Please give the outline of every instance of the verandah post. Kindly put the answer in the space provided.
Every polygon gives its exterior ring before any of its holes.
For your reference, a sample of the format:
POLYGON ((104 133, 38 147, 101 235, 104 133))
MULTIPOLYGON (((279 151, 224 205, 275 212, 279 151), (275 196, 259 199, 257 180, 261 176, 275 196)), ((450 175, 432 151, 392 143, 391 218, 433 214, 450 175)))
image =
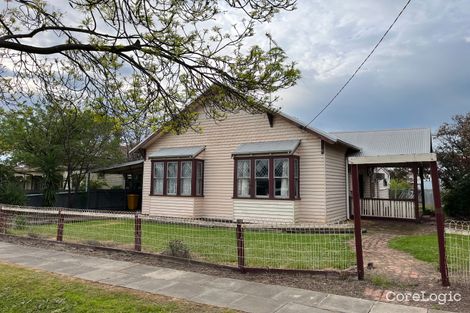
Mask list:
POLYGON ((414 204, 415 220, 418 222, 420 218, 419 207, 418 188, 418 169, 417 165, 413 165, 412 171, 413 173, 413 190, 414 196, 413 201, 414 199, 414 204))
POLYGON ((239 219, 237 220, 236 233, 237 249, 238 263, 238 267, 240 271, 240 272, 245 273, 245 265, 244 244, 244 239, 243 230, 242 223, 243 225, 243 220, 239 219))
POLYGON ((444 214, 441 206, 441 202, 440 189, 438 177, 437 162, 433 161, 431 164, 431 173, 434 203, 435 209, 435 214, 437 227, 437 231, 439 254, 439 266, 441 275, 442 285, 445 286, 450 286, 447 264, 445 242, 444 214))
POLYGON ((419 169, 420 182, 421 186, 421 193, 422 209, 423 214, 426 208, 425 203, 425 194, 424 177, 424 169, 422 165, 419 169))
POLYGON ((62 212, 61 208, 58 212, 58 221, 57 236, 56 240, 60 242, 64 241, 63 240, 64 221, 64 217, 62 213, 62 212))
POLYGON ((137 251, 141 251, 141 244, 142 240, 141 236, 142 236, 141 222, 141 218, 137 212, 135 215, 134 223, 135 225, 134 240, 135 238, 134 249, 137 251))
POLYGON ((357 272, 359 281, 364 279, 364 264, 363 255, 362 238, 361 219, 360 196, 359 187, 359 183, 358 164, 353 164, 351 165, 353 196, 354 222, 354 228, 355 240, 356 252, 357 272))

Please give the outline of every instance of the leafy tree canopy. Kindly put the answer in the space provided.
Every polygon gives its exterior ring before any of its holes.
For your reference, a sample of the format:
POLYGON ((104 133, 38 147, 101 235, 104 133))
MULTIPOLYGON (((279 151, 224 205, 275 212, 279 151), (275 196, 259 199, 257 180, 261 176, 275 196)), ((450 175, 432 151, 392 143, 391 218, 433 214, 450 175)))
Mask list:
POLYGON ((67 90, 77 100, 90 99, 86 105, 129 121, 138 120, 145 113, 147 122, 157 126, 163 123, 174 128, 188 127, 195 116, 183 107, 203 94, 205 111, 217 119, 224 112, 240 109, 257 111, 269 109, 276 100, 275 92, 294 85, 300 74, 293 63, 289 62, 284 51, 272 41, 267 48, 251 44, 256 23, 265 23, 281 11, 289 11, 295 8, 295 0, 190 0, 114 0, 108 1, 74 0, 64 1, 18 0, 3 2, 0 14, 0 100, 14 107, 19 103, 40 102, 48 97, 59 97, 67 90), (238 22, 230 27, 222 27, 229 22, 228 16, 235 16, 238 22))
POLYGON ((53 103, 48 105, 26 105, 18 107, 17 110, 7 110, 0 118, 0 136, 3 140, 4 149, 8 152, 14 161, 26 164, 41 171, 44 176, 44 191, 47 204, 53 204, 55 191, 61 187, 67 187, 70 191, 72 174, 78 176, 78 181, 82 181, 89 169, 121 161, 123 157, 120 145, 120 128, 115 119, 97 114, 91 110, 81 110, 70 105, 53 103), (61 185, 63 171, 67 172, 66 185, 61 185))
POLYGON ((457 115, 453 117, 451 123, 444 123, 438 130, 436 138, 438 142, 436 149, 436 151, 440 165, 440 178, 444 185, 448 189, 452 189, 455 183, 459 181, 467 175, 470 175, 470 112, 465 115, 457 115))
POLYGON ((470 186, 470 112, 465 115, 457 115, 453 117, 451 123, 445 123, 439 128, 436 138, 438 142, 436 150, 440 166, 440 178, 444 186, 444 197, 443 195, 444 208, 447 214, 454 217, 465 218, 470 218, 470 194, 469 190, 470 186))

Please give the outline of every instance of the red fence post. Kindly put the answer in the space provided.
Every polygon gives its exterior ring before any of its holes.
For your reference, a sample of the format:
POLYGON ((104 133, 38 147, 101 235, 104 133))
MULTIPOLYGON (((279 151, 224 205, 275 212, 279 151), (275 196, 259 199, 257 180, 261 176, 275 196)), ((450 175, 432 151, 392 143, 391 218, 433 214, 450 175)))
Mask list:
POLYGON ((237 219, 236 234, 237 246, 238 266, 240 272, 245 273, 245 265, 244 244, 244 239, 243 230, 242 223, 243 225, 243 220, 239 219, 238 221, 237 219))
POLYGON ((364 277, 364 265, 363 254, 362 239, 361 218, 360 197, 359 186, 359 182, 358 165, 356 164, 351 165, 352 173, 353 202, 354 214, 354 229, 355 239, 356 253, 357 269, 358 279, 363 281, 364 277))
POLYGON ((62 210, 59 210, 58 213, 58 221, 57 236, 56 240, 60 242, 64 241, 63 240, 64 221, 64 217, 62 213, 62 210))
POLYGON ((435 214, 437 227, 437 232, 439 252, 439 266, 441 275, 442 285, 445 286, 450 286, 448 274, 447 262, 446 258, 445 237, 444 214, 441 206, 441 202, 440 189, 438 177, 437 162, 431 162, 431 173, 433 193, 435 210, 435 214))
POLYGON ((135 216, 135 223, 134 240, 135 238, 134 249, 137 251, 141 251, 142 247, 141 246, 142 239, 141 238, 142 234, 141 223, 141 219, 138 213, 136 213, 135 216))

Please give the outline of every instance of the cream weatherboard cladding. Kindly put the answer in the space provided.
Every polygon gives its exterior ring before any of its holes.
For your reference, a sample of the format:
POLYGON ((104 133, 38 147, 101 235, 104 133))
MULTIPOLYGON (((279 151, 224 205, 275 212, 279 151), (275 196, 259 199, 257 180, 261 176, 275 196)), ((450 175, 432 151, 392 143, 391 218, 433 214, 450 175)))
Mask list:
MULTIPOLYGON (((320 138, 307 131, 303 130, 280 115, 275 115, 273 127, 271 128, 266 114, 250 114, 243 111, 235 114, 230 114, 222 121, 216 122, 208 117, 200 110, 200 115, 198 121, 202 134, 189 130, 181 135, 167 134, 156 136, 146 145, 147 156, 163 148, 198 146, 206 146, 206 150, 197 157, 204 160, 204 197, 200 198, 150 196, 151 161, 146 159, 144 167, 142 211, 151 215, 220 218, 234 219, 233 178, 234 161, 231 155, 241 143, 301 139, 301 144, 295 153, 300 156, 300 192, 301 200, 294 201, 282 200, 274 200, 268 201, 275 210, 284 210, 288 202, 295 203, 295 217, 296 221, 327 222, 326 206, 327 202, 326 196, 325 155, 321 153, 321 142, 320 138)), ((263 212, 268 200, 259 200, 253 199, 243 205, 244 210, 249 209, 245 204, 252 203, 254 218, 259 211, 259 219, 266 218, 263 212)), ((340 209, 337 209, 331 218, 338 219, 340 209)), ((332 169, 341 162, 333 162, 329 167, 332 169)), ((331 202, 339 207, 339 203, 332 198, 331 202)), ((342 207, 343 219, 345 216, 345 207, 342 207)), ((338 190, 332 183, 332 189, 338 190)), ((344 197, 344 191, 338 197, 344 197)))
POLYGON ((326 160, 325 164, 326 180, 326 195, 327 217, 328 221, 344 220, 346 213, 345 214, 346 206, 346 157, 345 159, 346 148, 337 146, 325 145, 325 152, 326 160))
POLYGON ((293 222, 295 219, 295 205, 297 201, 293 200, 270 200, 248 199, 234 199, 234 218, 237 219, 253 220, 281 221, 288 221, 293 222))

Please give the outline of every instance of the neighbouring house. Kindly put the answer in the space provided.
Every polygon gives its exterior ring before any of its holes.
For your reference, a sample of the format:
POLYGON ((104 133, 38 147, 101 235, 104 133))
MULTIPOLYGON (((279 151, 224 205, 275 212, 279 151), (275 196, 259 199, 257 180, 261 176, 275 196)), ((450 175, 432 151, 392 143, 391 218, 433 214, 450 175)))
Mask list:
POLYGON ((145 157, 143 173, 142 213, 157 216, 172 216, 177 217, 284 221, 289 222, 313 222, 324 223, 344 220, 350 217, 351 211, 350 204, 351 168, 357 166, 359 172, 355 177, 361 181, 361 203, 363 215, 415 219, 420 217, 418 192, 411 201, 381 202, 367 196, 365 176, 371 171, 380 178, 386 174, 374 169, 401 166, 411 168, 415 178, 415 191, 418 187, 417 180, 418 170, 436 161, 436 156, 432 153, 430 129, 409 129, 366 132, 330 133, 311 127, 307 127, 299 121, 281 112, 252 114, 243 111, 228 114, 223 121, 215 121, 206 115, 203 109, 195 107, 199 117, 196 122, 201 131, 197 132, 191 129, 181 134, 175 134, 157 130, 134 148, 132 152, 143 150, 145 157))
MULTIPOLYGON (((43 189, 43 174, 40 170, 24 164, 20 164, 14 167, 14 176, 19 182, 27 194, 42 193, 43 189)), ((125 188, 126 181, 126 177, 119 173, 115 173, 92 171, 87 176, 87 182, 92 181, 100 181, 100 189, 125 188)), ((59 189, 63 191, 68 190, 68 187, 65 183, 67 176, 67 171, 62 171, 61 174, 62 177, 59 189)), ((73 179, 71 189, 75 189, 75 183, 73 179)), ((82 186, 85 190, 87 187, 85 181, 82 186)))

